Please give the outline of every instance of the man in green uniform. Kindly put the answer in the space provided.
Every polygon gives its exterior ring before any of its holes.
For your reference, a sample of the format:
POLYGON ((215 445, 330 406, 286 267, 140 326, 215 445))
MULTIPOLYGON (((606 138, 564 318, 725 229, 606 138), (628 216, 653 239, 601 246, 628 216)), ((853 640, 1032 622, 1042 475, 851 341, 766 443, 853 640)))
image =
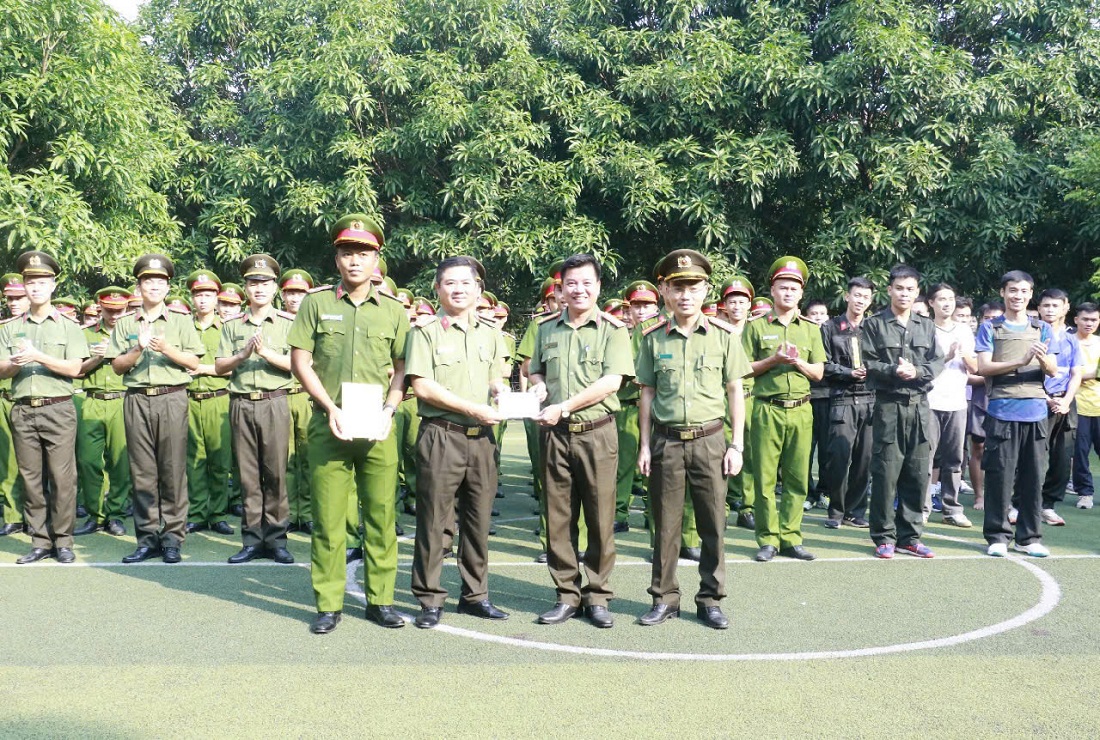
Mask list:
POLYGON ((27 564, 52 556, 62 563, 74 563, 73 531, 77 492, 75 452, 77 412, 72 401, 73 381, 89 352, 83 334, 75 321, 62 315, 51 303, 60 267, 54 258, 45 252, 29 251, 17 258, 16 268, 22 275, 30 306, 26 314, 0 327, 0 377, 12 379, 13 408, 11 414, 11 426, 17 462, 25 487, 24 515, 32 546, 32 551, 16 560, 17 564, 27 564))
POLYGON ((217 294, 217 308, 218 316, 223 322, 238 315, 242 312, 245 299, 245 294, 243 288, 238 284, 231 282, 227 282, 220 285, 219 291, 217 294))
POLYGON ((753 414, 750 426, 751 472, 755 489, 754 509, 758 550, 755 559, 760 562, 771 561, 776 553, 800 560, 813 560, 815 556, 802 546, 803 505, 808 492, 808 464, 813 422, 810 402, 810 381, 823 378, 825 355, 819 326, 800 316, 798 305, 809 270, 801 259, 786 256, 776 260, 769 271, 774 309, 766 317, 749 323, 743 334, 743 343, 755 376, 753 414), (775 489, 777 472, 781 467, 783 484, 782 504, 777 510, 775 489))
MULTIPOLYGON (((751 446, 746 446, 743 455, 743 466, 739 473, 728 478, 727 504, 730 510, 736 512, 736 526, 755 531, 755 517, 753 511, 755 500, 755 494, 750 467, 751 446)), ((728 322, 740 341, 749 320, 751 302, 754 297, 754 289, 745 276, 735 275, 721 286, 720 297, 728 322)), ((744 437, 748 439, 751 433, 751 419, 753 408, 752 392, 754 385, 754 380, 751 374, 742 379, 745 410, 744 437)), ((727 428, 726 432, 727 440, 732 439, 732 429, 727 428)))
POLYGON ((186 281, 194 306, 193 322, 205 349, 198 368, 191 372, 193 379, 188 387, 188 473, 189 507, 187 531, 191 533, 209 528, 218 534, 233 535, 235 530, 226 522, 229 506, 228 478, 233 461, 229 417, 228 379, 216 371, 215 358, 221 339, 222 321, 217 312, 221 282, 213 272, 201 268, 187 276, 186 281))
MULTIPOLYGON (((309 397, 293 375, 288 397, 288 405, 290 416, 290 430, 288 460, 286 481, 290 523, 289 530, 311 534, 313 529, 312 522, 310 487, 307 447, 307 433, 309 420, 312 415, 312 405, 309 397)), ((314 287, 313 277, 306 271, 298 268, 289 268, 280 277, 280 288, 284 311, 296 316, 306 293, 314 287)))
POLYGON ((81 367, 82 385, 85 395, 78 426, 76 451, 80 488, 85 496, 88 520, 74 531, 74 535, 91 534, 101 529, 114 536, 124 536, 125 507, 132 494, 123 412, 125 387, 121 378, 105 360, 111 334, 120 316, 126 311, 129 294, 122 288, 110 286, 97 291, 96 297, 101 309, 99 320, 83 329, 90 354, 81 367))
POLYGON ((348 489, 358 492, 364 529, 364 576, 368 618, 385 627, 402 627, 406 621, 392 605, 397 566, 394 493, 397 471, 396 439, 390 434, 394 410, 404 395, 404 358, 409 319, 399 302, 374 290, 370 280, 383 244, 382 230, 368 215, 354 214, 338 219, 331 232, 340 285, 308 294, 289 334, 293 372, 316 403, 309 430, 309 450, 313 499, 312 580, 318 613, 310 628, 316 635, 333 631, 341 619, 345 586, 345 555, 348 489), (347 426, 358 420, 344 417, 342 383, 382 386, 385 402, 376 427, 367 438, 353 438, 347 426))
MULTIPOLYGON (((417 402, 411 388, 407 388, 406 393, 395 414, 394 421, 394 428, 399 450, 398 485, 395 495, 397 502, 403 506, 405 513, 415 515, 416 467, 416 440, 419 429, 419 417, 417 413, 417 402)), ((401 303, 409 318, 410 324, 416 321, 416 315, 412 292, 404 288, 398 288, 394 293, 394 297, 401 303)), ((398 537, 404 532, 398 530, 398 537)))
POLYGON ((725 596, 725 561, 724 548, 726 476, 738 474, 743 460, 744 396, 740 379, 751 372, 739 341, 730 324, 702 315, 701 310, 708 292, 711 264, 701 253, 684 249, 673 251, 663 259, 660 271, 672 300, 672 315, 646 329, 637 356, 637 382, 641 388, 639 415, 641 433, 637 467, 649 476, 655 535, 650 593, 654 600, 652 609, 639 619, 641 625, 656 625, 679 615, 680 589, 676 576, 684 503, 688 481, 701 536, 700 587, 696 600, 698 617, 711 628, 728 629, 729 622, 718 604, 725 596), (727 446, 723 432, 727 416, 733 439, 727 446))
POLYGON ((436 269, 435 287, 442 311, 436 319, 418 325, 409 335, 405 372, 416 394, 422 424, 417 447, 418 484, 416 537, 411 590, 422 606, 415 626, 432 629, 440 622, 447 591, 440 583, 444 551, 451 549, 445 534, 454 524, 456 507, 462 534, 457 556, 462 586, 457 612, 485 619, 500 620, 509 618, 488 599, 488 538, 497 480, 493 426, 503 419, 488 403, 506 387, 502 375, 506 355, 501 335, 494 325, 480 320, 474 312, 485 276, 481 264, 471 257, 458 256, 443 260, 436 269))
POLYGON ((122 316, 114 327, 106 356, 125 384, 124 417, 133 494, 133 512, 137 544, 135 551, 123 558, 123 563, 136 563, 161 555, 165 563, 178 563, 181 559, 181 547, 186 535, 187 509, 187 429, 183 422, 187 415, 187 387, 205 349, 190 317, 168 311, 164 303, 175 267, 169 258, 159 254, 145 254, 136 261, 133 272, 138 282, 143 305, 136 312, 122 316))
POLYGON ((913 306, 919 294, 919 271, 907 265, 897 265, 890 272, 888 288, 890 306, 864 321, 861 346, 869 387, 876 393, 872 419, 873 439, 871 465, 870 535, 875 545, 875 556, 884 559, 893 558, 896 548, 917 557, 930 558, 934 553, 919 540, 924 526, 923 501, 930 475, 928 429, 930 412, 927 399, 933 380, 944 369, 944 357, 935 340, 936 329, 933 320, 913 312, 913 306), (898 506, 891 521, 891 506, 896 497, 898 506))
POLYGON ((602 268, 593 255, 579 254, 566 259, 561 269, 564 310, 540 321, 529 367, 533 393, 548 403, 536 418, 543 429, 541 437, 541 464, 547 515, 548 565, 557 593, 557 604, 537 620, 543 624, 560 624, 575 616, 583 605, 585 616, 598 627, 609 628, 614 624, 607 605, 613 595, 608 581, 615 562, 614 519, 618 440, 613 418, 619 407, 617 394, 625 378, 632 378, 634 369, 626 325, 597 310, 602 268), (582 509, 587 526, 587 544, 583 560, 588 582, 582 587, 578 550, 578 522, 582 509))
POLYGON ((287 398, 293 383, 287 339, 295 314, 277 311, 273 304, 279 265, 269 254, 256 254, 243 260, 240 267, 248 299, 248 309, 222 325, 215 366, 218 376, 229 375, 230 421, 236 454, 242 474, 242 549, 227 560, 231 564, 240 564, 265 556, 281 564, 292 564, 294 560, 286 545, 289 516, 286 482, 290 429, 290 414, 287 398))
MULTIPOLYGON (((19 474, 11 432, 10 421, 12 406, 11 390, 12 378, 0 378, 0 508, 3 514, 0 537, 22 532, 24 528, 23 510, 24 486, 19 474)), ((30 308, 21 274, 9 273, 0 278, 0 283, 7 307, 5 323, 22 316, 30 308)))

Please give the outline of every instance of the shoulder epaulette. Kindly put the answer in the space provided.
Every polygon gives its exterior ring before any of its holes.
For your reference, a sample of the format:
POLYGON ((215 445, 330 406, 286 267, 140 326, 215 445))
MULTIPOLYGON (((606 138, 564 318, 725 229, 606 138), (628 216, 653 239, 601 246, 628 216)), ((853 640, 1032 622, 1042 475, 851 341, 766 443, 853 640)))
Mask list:
POLYGON ((324 285, 318 286, 307 291, 310 294, 317 293, 332 289, 334 287, 330 284, 328 285, 324 285))
POLYGON ((549 321, 561 317, 561 310, 541 317, 536 317, 536 320, 540 325, 549 321))
POLYGON ((378 291, 379 294, 388 298, 400 304, 404 307, 403 302, 397 297, 381 291, 378 291))
POLYGON ((608 313, 600 311, 599 313, 602 319, 607 321, 617 328, 625 328, 626 324, 621 320, 615 317, 608 313))
POLYGON ((190 312, 183 309, 172 306, 167 307, 170 312, 182 315, 191 316, 190 312))
POLYGON ((81 329, 89 329, 94 328, 99 324, 98 318, 94 320, 90 321, 81 325, 81 329))
POLYGON ((433 322, 438 321, 438 316, 434 315, 417 315, 411 325, 416 328, 422 328, 431 325, 433 322))
POLYGON ((0 321, 0 325, 4 325, 11 322, 15 320, 20 317, 11 316, 13 317, 7 317, 1 320, 0 321))
POLYGON ((226 324, 235 321, 239 321, 244 320, 247 316, 243 313, 241 313, 236 315, 232 316, 227 319, 223 320, 222 324, 226 324))
POLYGON ((290 312, 281 310, 277 310, 276 314, 281 317, 293 321, 296 315, 290 312))
POLYGON ((80 325, 80 321, 78 317, 68 315, 64 314, 59 314, 64 318, 69 320, 75 324, 80 325))
POLYGON ((659 328, 664 327, 667 323, 667 318, 662 317, 656 322, 650 326, 643 328, 642 335, 645 336, 659 328))
POLYGON ((735 329, 733 325, 723 320, 712 317, 708 317, 708 323, 730 333, 735 333, 735 329))

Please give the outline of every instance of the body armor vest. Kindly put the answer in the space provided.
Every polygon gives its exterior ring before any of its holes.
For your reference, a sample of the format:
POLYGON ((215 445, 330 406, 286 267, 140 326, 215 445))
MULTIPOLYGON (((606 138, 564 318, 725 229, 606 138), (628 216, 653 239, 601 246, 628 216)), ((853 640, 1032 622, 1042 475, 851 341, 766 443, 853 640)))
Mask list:
MULTIPOLYGON (((1030 363, 1011 372, 987 378, 988 397, 990 400, 1011 398, 1018 399, 1046 398, 1043 382, 1044 374, 1037 358, 1033 358, 1030 363)), ((1041 340, 1041 323, 1036 319, 1030 319, 1026 328, 1022 331, 1011 330, 1002 317, 992 322, 993 347, 992 360, 996 362, 1019 362, 1025 357, 1032 344, 1041 340)))

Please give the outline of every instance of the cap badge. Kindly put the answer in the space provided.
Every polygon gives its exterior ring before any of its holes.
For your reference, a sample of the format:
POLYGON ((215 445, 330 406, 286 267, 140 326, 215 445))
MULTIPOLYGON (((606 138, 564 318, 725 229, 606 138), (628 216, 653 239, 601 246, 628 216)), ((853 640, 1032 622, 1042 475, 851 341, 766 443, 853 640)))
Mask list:
POLYGON ((42 264, 41 258, 37 255, 31 255, 28 260, 28 265, 32 267, 40 267, 42 264))
POLYGON ((162 265, 160 260, 156 258, 152 258, 154 259, 150 259, 148 265, 149 269, 162 269, 162 265))
POLYGON ((689 268, 692 264, 691 257, 688 255, 682 255, 677 258, 677 266, 680 268, 689 268))
POLYGON ((353 221, 350 225, 351 230, 362 231, 364 228, 364 224, 360 221, 353 221))
POLYGON ((789 261, 785 264, 786 269, 793 270, 798 270, 797 263, 793 261, 789 261))
POLYGON ((266 260, 261 258, 261 259, 256 260, 255 264, 255 268, 263 270, 269 269, 266 260))

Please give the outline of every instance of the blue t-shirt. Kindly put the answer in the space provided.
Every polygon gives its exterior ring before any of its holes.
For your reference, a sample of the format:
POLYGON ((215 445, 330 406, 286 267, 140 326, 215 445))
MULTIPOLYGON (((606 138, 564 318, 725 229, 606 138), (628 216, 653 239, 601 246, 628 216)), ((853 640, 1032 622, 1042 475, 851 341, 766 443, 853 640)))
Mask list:
POLYGON ((1070 373, 1073 368, 1081 366, 1082 362, 1078 341, 1074 333, 1066 330, 1059 332, 1052 332, 1048 353, 1056 355, 1057 369, 1055 376, 1044 378, 1044 387, 1047 393, 1052 395, 1063 394, 1067 391, 1070 380, 1070 373))
MULTIPOLYGON (((1035 422, 1045 420, 1048 414, 1048 408, 1045 398, 1025 399, 1007 398, 1003 399, 990 399, 988 403, 987 414, 1002 421, 1026 422, 1035 422)), ((993 352, 993 330, 991 321, 984 321, 980 326, 975 341, 975 353, 993 352)), ((1040 340, 1049 343, 1052 337, 1051 326, 1045 322, 1040 322, 1040 340)), ((1028 328, 1030 322, 1014 323, 1005 320, 1003 325, 1007 330, 1022 332, 1028 328)))

